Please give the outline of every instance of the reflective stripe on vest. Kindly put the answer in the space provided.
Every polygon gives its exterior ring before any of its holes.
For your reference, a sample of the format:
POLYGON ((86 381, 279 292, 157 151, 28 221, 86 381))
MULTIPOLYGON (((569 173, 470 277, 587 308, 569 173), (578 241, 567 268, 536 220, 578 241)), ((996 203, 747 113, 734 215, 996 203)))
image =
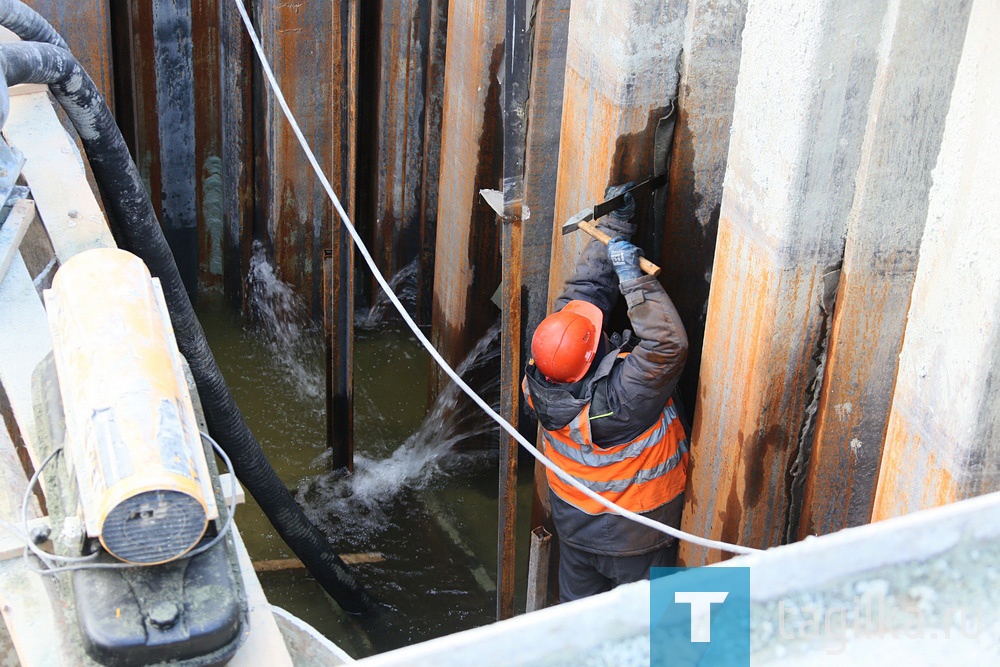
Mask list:
MULTIPOLYGON (((647 512, 671 500, 685 490, 688 444, 673 402, 669 401, 655 424, 634 440, 604 449, 593 444, 590 431, 589 404, 566 426, 556 431, 543 430, 543 438, 546 444, 546 454, 565 471, 588 488, 626 509, 636 512, 647 512)), ((559 497, 585 512, 595 514, 607 511, 605 507, 560 479, 552 471, 547 471, 549 485, 559 497)))

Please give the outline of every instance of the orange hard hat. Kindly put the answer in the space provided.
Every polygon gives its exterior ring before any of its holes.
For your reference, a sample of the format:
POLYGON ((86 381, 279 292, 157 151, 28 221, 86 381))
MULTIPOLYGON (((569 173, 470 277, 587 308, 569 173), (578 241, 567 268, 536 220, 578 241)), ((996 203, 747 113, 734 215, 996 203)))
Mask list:
POLYGON ((597 306, 586 301, 572 300, 563 309, 548 316, 538 326, 533 336, 531 349, 535 365, 549 382, 576 382, 586 374, 595 356, 601 337, 603 313, 597 306))

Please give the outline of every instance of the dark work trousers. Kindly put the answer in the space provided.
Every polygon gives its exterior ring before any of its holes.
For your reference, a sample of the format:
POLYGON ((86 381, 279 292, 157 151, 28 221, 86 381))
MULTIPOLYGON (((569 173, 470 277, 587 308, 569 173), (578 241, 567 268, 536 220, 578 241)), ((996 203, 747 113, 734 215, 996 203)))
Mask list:
POLYGON ((670 544, 656 551, 645 554, 632 556, 611 556, 594 554, 574 548, 564 544, 560 544, 559 582, 560 602, 566 602, 608 591, 619 585, 649 578, 651 567, 674 567, 676 562, 678 543, 675 538, 670 544))

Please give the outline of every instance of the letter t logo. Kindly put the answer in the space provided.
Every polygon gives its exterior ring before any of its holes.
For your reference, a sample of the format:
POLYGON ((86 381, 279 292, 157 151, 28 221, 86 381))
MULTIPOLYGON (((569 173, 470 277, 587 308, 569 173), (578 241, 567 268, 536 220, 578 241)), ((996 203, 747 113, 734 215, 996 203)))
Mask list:
POLYGON ((728 596, 728 592, 686 592, 676 591, 674 595, 675 604, 691 604, 691 642, 698 643, 706 643, 711 641, 711 604, 724 602, 728 596))

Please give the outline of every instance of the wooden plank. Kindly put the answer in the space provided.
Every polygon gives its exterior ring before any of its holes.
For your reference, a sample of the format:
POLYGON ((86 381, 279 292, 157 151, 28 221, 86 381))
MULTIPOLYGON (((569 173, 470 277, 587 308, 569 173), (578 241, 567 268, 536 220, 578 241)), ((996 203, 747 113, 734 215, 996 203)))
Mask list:
POLYGON ((15 257, 18 253, 19 246, 35 216, 35 203, 31 200, 24 199, 17 201, 0 228, 0 281, 2 281, 15 257))
POLYGON ((36 469, 39 463, 36 450, 36 433, 31 390, 31 377, 36 366, 52 349, 45 310, 26 267, 18 253, 0 286, 0 350, 5 351, 0 356, 0 379, 6 392, 21 433, 36 469))
POLYGON ((61 613, 57 613, 52 601, 60 600, 57 583, 53 577, 44 577, 28 573, 25 569, 23 559, 18 558, 0 562, 0 608, 14 647, 22 665, 32 667, 77 664, 86 667, 95 664, 88 660, 70 660, 65 651, 64 633, 60 632, 63 625, 61 613))
POLYGON ((233 535, 241 575, 246 589, 249 621, 248 626, 243 629, 247 636, 243 644, 228 664, 232 667, 256 667, 260 665, 271 667, 292 667, 292 661, 285 646, 283 638, 271 611, 271 606, 266 599, 241 536, 234 523, 233 535))
POLYGON ((32 192, 39 216, 47 229, 57 257, 62 262, 77 253, 90 248, 115 247, 115 243, 96 198, 87 181, 84 168, 75 143, 63 128, 47 95, 42 92, 11 97, 9 116, 3 132, 9 143, 24 154, 26 161, 22 173, 32 192))

